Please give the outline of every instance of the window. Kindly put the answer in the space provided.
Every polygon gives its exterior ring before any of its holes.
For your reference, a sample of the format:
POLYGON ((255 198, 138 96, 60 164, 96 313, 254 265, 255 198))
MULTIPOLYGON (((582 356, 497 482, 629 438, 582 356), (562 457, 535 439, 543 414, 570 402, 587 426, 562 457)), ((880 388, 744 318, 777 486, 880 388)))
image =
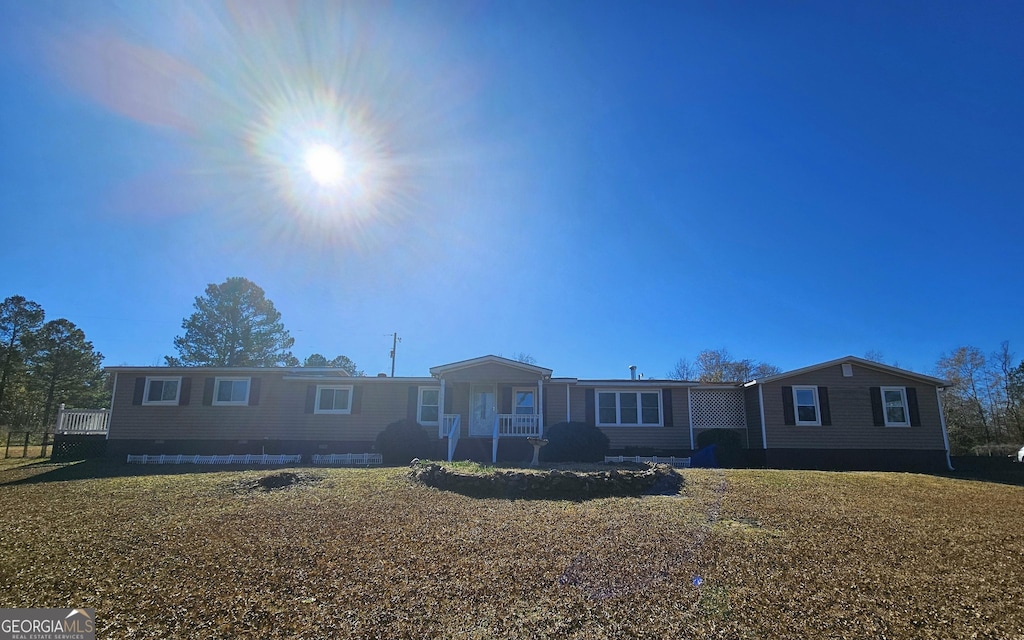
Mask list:
POLYGON ((179 402, 181 381, 181 377, 147 377, 145 391, 143 398, 142 404, 147 405, 177 405, 179 402))
POLYGON ((817 387, 811 386, 793 386, 793 394, 796 425, 811 426, 821 426, 818 398, 818 391, 817 387))
POLYGON ((419 423, 423 425, 437 425, 439 420, 440 410, 439 404, 440 400, 440 389, 432 387, 420 387, 419 391, 418 410, 417 414, 419 423))
POLYGON ((905 387, 882 387, 881 390, 883 409, 884 422, 885 426, 910 426, 909 416, 906 392, 905 387))
POLYGON ((352 385, 340 386, 322 386, 318 385, 316 403, 314 413, 319 414, 351 414, 352 385))
POLYGON ((247 405, 249 400, 250 378, 216 378, 214 392, 213 405, 247 405))
POLYGON ((599 426, 661 426, 661 391, 602 391, 597 393, 597 421, 599 426))
POLYGON ((536 390, 532 389, 514 389, 514 400, 513 413, 517 415, 533 415, 536 413, 535 408, 535 398, 536 390))

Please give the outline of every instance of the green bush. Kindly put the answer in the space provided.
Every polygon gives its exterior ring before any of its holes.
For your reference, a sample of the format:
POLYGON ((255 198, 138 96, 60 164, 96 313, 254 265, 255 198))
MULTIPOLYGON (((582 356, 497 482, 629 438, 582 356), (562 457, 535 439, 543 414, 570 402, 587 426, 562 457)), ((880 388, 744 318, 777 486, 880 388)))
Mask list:
POLYGON ((545 431, 545 437, 548 441, 547 445, 541 449, 541 459, 547 462, 603 462, 609 447, 608 437, 595 426, 579 422, 562 422, 554 425, 545 431))
POLYGON ((742 465, 744 460, 743 443, 743 434, 737 430, 725 429, 712 429, 699 432, 696 439, 697 448, 701 449, 712 444, 716 445, 715 456, 719 467, 737 467, 742 465))
POLYGON ((425 429, 415 422, 403 419, 390 424, 377 436, 374 447, 377 452, 381 453, 384 464, 407 464, 413 459, 418 457, 429 458, 434 449, 433 444, 425 429))

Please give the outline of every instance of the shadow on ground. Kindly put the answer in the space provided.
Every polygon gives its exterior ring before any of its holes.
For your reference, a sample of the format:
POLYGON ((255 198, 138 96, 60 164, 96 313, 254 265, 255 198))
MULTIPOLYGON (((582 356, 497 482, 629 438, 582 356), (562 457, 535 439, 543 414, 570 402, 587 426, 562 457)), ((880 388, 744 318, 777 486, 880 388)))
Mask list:
POLYGON ((33 484, 116 477, 132 477, 159 476, 253 470, 275 470, 303 465, 194 465, 190 464, 172 465, 148 465, 130 464, 100 458, 65 462, 53 462, 46 460, 0 470, 0 486, 33 484))

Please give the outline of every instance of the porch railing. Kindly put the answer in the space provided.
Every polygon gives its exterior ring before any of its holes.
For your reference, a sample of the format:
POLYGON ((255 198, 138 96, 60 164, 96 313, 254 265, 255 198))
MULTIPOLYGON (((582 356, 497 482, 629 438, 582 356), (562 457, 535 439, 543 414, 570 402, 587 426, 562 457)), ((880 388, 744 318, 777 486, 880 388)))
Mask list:
POLYGON ((541 416, 536 414, 498 414, 497 418, 498 422, 498 437, 540 437, 541 433, 541 416))
POLYGON ((82 434, 99 435, 108 433, 111 411, 107 409, 90 410, 86 409, 67 409, 61 404, 58 411, 55 433, 68 434, 82 434))
POLYGON ((453 458, 460 437, 461 429, 461 418, 459 414, 454 414, 448 434, 448 461, 451 462, 453 458))
POLYGON ((438 436, 440 440, 450 436, 452 425, 455 421, 460 419, 460 414, 443 414, 439 420, 438 431, 438 436))

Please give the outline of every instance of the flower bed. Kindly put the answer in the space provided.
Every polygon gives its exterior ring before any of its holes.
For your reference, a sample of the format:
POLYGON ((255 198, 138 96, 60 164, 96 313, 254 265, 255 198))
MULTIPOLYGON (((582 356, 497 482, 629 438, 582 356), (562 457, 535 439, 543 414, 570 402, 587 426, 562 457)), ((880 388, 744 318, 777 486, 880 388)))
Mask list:
POLYGON ((435 488, 476 497, 518 499, 560 499, 581 500, 597 498, 648 495, 677 495, 682 485, 682 479, 671 466, 663 464, 651 465, 643 469, 629 470, 616 468, 605 471, 578 471, 554 469, 546 471, 520 470, 497 470, 487 473, 467 473, 434 463, 421 463, 414 466, 409 474, 411 480, 435 488))

